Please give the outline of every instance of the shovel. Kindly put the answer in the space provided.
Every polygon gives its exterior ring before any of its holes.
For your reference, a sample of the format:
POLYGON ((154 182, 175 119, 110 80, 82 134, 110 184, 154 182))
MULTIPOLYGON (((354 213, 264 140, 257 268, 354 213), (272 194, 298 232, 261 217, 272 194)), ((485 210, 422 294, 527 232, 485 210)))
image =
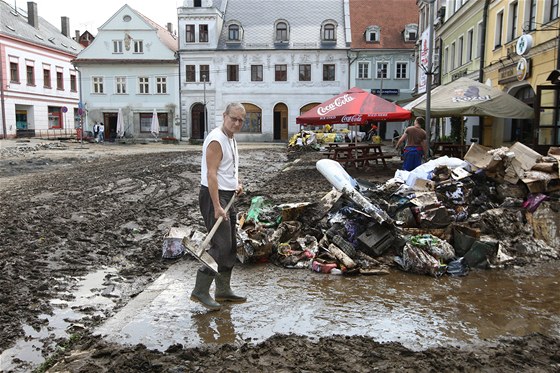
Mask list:
MULTIPOLYGON (((186 250, 204 265, 216 273, 218 273, 218 265, 210 254, 207 253, 206 249, 210 243, 210 242, 224 218, 220 216, 206 237, 203 241, 198 247, 191 241, 189 236, 184 236, 182 243, 186 250)), ((235 193, 231 199, 226 206, 224 210, 227 213, 233 203, 235 198, 235 193)))

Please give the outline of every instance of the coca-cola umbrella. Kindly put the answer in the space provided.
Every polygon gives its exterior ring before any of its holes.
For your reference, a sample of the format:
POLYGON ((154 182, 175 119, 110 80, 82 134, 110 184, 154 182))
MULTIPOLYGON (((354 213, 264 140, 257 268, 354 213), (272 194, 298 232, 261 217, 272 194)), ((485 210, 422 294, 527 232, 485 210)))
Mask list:
POLYGON ((411 112, 399 106, 394 103, 356 87, 354 87, 318 105, 296 118, 296 123, 306 125, 346 124, 351 125, 361 125, 365 124, 369 121, 404 121, 411 118, 411 112))

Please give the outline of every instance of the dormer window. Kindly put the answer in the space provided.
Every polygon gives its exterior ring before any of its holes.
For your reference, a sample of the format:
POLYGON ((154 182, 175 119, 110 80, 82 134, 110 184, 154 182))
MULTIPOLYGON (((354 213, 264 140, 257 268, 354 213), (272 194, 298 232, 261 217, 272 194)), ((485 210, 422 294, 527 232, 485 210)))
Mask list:
POLYGON ((330 20, 323 22, 323 23, 321 27, 321 40, 324 42, 336 41, 336 24, 334 21, 330 20))
POLYGON ((288 42, 289 38, 289 32, 288 23, 285 21, 277 21, 275 27, 275 42, 288 42))
POLYGON ((404 38, 405 42, 415 42, 418 38, 418 25, 416 24, 408 24, 405 26, 404 33, 404 38))
POLYGON ((239 42, 242 40, 243 36, 243 30, 239 23, 235 22, 234 23, 230 23, 227 29, 228 29, 228 34, 227 41, 230 42, 239 42))
POLYGON ((365 38, 366 42, 377 43, 381 42, 380 41, 380 26, 378 26, 372 25, 367 28, 365 32, 365 38))

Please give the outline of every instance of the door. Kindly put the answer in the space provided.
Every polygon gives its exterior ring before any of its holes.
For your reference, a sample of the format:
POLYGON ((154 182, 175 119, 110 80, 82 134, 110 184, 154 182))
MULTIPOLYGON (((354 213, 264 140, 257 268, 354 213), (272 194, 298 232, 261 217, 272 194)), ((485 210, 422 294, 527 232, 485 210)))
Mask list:
POLYGON ((191 112, 191 121, 192 125, 191 132, 191 138, 196 139, 204 139, 205 127, 206 121, 206 117, 204 111, 204 105, 199 103, 194 105, 191 112))
POLYGON ((274 140, 288 141, 288 107, 282 103, 278 103, 274 108, 274 140))
POLYGON ((105 141, 113 141, 115 140, 117 131, 116 132, 117 123, 117 119, 118 113, 104 113, 103 118, 104 116, 103 124, 104 122, 104 135, 105 141))

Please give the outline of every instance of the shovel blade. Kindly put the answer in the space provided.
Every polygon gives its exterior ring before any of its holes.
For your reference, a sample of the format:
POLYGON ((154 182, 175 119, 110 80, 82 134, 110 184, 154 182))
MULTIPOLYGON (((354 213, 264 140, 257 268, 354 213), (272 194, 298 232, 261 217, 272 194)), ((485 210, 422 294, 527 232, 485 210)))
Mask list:
POLYGON ((218 265, 212 256, 206 252, 206 250, 198 248, 194 248, 188 237, 183 237, 183 245, 186 251, 192 255, 193 257, 199 261, 205 266, 214 272, 218 274, 218 265))

